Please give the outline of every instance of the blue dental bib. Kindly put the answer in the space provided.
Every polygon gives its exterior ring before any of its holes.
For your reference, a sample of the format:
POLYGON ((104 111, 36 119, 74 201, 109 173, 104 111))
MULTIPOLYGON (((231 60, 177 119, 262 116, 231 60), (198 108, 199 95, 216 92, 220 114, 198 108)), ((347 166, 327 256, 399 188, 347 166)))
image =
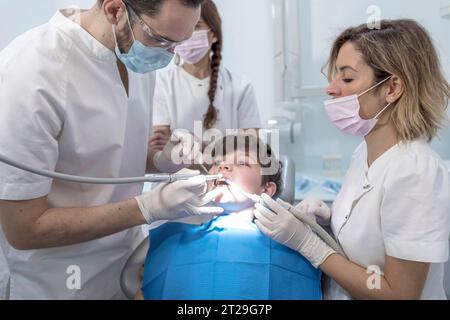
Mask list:
POLYGON ((242 218, 239 214, 220 216, 204 226, 198 226, 176 223, 169 223, 150 232, 150 247, 145 264, 143 285, 142 289, 145 299, 150 300, 303 300, 322 299, 321 286, 321 272, 317 270, 300 254, 272 240, 261 233, 255 224, 242 218))

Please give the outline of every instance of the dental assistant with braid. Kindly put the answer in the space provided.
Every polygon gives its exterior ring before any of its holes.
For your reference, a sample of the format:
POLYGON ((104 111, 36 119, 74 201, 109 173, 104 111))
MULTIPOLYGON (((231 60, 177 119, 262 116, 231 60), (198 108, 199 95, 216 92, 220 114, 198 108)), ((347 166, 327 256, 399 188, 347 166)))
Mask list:
POLYGON ((330 211, 321 201, 304 200, 295 210, 285 211, 286 205, 275 202, 270 197, 263 195, 266 206, 256 205, 256 223, 263 233, 297 251, 325 273, 329 279, 324 289, 325 298, 337 299, 446 299, 444 288, 444 263, 448 260, 450 223, 450 184, 448 170, 439 156, 432 148, 430 142, 434 139, 445 122, 450 95, 450 87, 443 74, 437 52, 427 31, 414 20, 383 20, 380 29, 371 29, 366 25, 349 28, 340 35, 333 44, 328 66, 329 84, 327 92, 333 99, 325 101, 325 109, 331 122, 342 132, 365 138, 355 151, 341 190, 330 211), (318 221, 331 223, 331 231, 345 254, 338 254, 296 217, 303 214, 314 214, 320 217, 318 221))
MULTIPOLYGON (((227 129, 257 129, 261 128, 260 116, 254 90, 250 82, 244 77, 232 73, 222 65, 222 51, 224 44, 221 18, 215 3, 211 0, 205 0, 202 5, 201 17, 196 27, 192 38, 175 48, 176 58, 175 65, 157 72, 155 95, 153 103, 153 132, 149 145, 156 151, 161 150, 175 130, 182 129, 194 133, 194 125, 196 121, 201 129, 205 130, 215 128, 224 136, 227 129)), ((197 135, 198 140, 203 138, 197 135)))

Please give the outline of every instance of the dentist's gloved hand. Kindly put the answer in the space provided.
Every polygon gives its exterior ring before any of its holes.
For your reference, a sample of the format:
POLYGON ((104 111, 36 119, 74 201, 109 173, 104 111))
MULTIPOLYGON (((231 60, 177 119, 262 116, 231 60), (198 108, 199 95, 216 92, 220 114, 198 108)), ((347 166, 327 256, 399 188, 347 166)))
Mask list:
POLYGON ((158 151, 153 158, 154 165, 160 172, 169 173, 174 173, 184 168, 188 168, 194 164, 198 164, 203 163, 201 143, 195 139, 193 135, 184 130, 175 130, 170 139, 164 147, 162 151, 158 151))
POLYGON ((290 212, 283 207, 283 204, 275 201, 264 193, 261 197, 264 202, 265 206, 256 203, 255 218, 255 223, 264 234, 276 241, 298 252, 308 259, 315 268, 318 268, 328 257, 336 252, 331 248, 319 237, 312 231, 310 227, 299 220, 290 212))
MULTIPOLYGON (((183 181, 178 181, 171 183, 164 183, 159 185, 153 190, 135 198, 137 202, 141 212, 148 224, 163 220, 174 220, 190 216, 199 215, 218 215, 223 213, 223 209, 213 206, 205 206, 220 194, 221 190, 216 189, 206 194, 206 181, 205 176, 199 176, 183 181)), ((200 172, 186 169, 182 169, 178 174, 200 174, 200 172)))
POLYGON ((331 210, 324 202, 319 199, 315 198, 307 198, 301 202, 295 207, 295 211, 305 214, 311 218, 316 220, 319 225, 325 226, 329 226, 331 218, 331 210))

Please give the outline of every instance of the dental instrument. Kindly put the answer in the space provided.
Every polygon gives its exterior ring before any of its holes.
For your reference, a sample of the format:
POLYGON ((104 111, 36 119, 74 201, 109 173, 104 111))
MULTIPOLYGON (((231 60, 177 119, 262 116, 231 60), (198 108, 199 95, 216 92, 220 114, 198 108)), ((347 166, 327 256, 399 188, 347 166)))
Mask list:
MULTIPOLYGON (((287 210, 293 214, 297 218, 304 223, 310 226, 313 231, 328 245, 334 250, 345 257, 346 257, 345 253, 341 247, 329 233, 318 224, 315 220, 310 218, 296 209, 295 207, 288 203, 282 201, 281 205, 287 210)), ((251 200, 256 203, 265 204, 260 196, 246 192, 242 188, 232 181, 225 179, 224 182, 251 200)))
MULTIPOLYGON (((23 170, 42 176, 50 178, 72 182, 90 184, 127 184, 147 182, 168 182, 170 183, 181 180, 186 180, 200 175, 192 174, 153 174, 142 177, 116 178, 106 178, 84 177, 65 174, 32 167, 18 162, 0 154, 0 161, 17 168, 23 170)), ((218 174, 219 175, 204 175, 207 181, 214 181, 222 178, 222 175, 218 174)))
POLYGON ((242 188, 232 181, 228 179, 225 179, 224 182, 243 195, 251 200, 255 203, 262 203, 262 199, 260 196, 253 194, 245 192, 242 188))
POLYGON ((205 164, 201 164, 199 165, 202 170, 203 170, 205 174, 209 174, 209 170, 203 165, 205 164))

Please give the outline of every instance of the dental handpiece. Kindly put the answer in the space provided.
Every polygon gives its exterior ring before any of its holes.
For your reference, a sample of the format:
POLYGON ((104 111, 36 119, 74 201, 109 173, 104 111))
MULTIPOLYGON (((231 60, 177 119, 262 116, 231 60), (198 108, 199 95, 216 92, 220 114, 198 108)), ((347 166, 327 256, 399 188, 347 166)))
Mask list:
MULTIPOLYGON (((78 183, 91 184, 103 184, 107 185, 122 184, 129 184, 147 182, 169 182, 169 183, 182 180, 187 180, 199 176, 198 174, 152 174, 141 177, 119 178, 107 178, 85 177, 70 175, 32 167, 18 162, 0 154, 0 161, 17 168, 26 171, 42 176, 55 179, 78 183)), ((207 181, 214 181, 222 178, 222 175, 218 174, 219 175, 204 175, 207 181)))
MULTIPOLYGON (((345 253, 338 243, 333 238, 328 232, 324 229, 314 220, 297 210, 291 204, 285 203, 285 205, 281 204, 285 209, 294 214, 294 216, 307 225, 309 225, 314 232, 328 245, 334 250, 343 256, 346 257, 345 253)), ((245 192, 245 191, 233 182, 226 178, 224 182, 251 200, 255 203, 264 204, 261 196, 245 192)))
POLYGON ((213 181, 218 180, 222 178, 222 174, 212 175, 204 175, 184 174, 155 174, 151 175, 147 175, 147 182, 169 182, 169 183, 182 180, 186 180, 199 176, 204 176, 207 182, 208 181, 213 181))

